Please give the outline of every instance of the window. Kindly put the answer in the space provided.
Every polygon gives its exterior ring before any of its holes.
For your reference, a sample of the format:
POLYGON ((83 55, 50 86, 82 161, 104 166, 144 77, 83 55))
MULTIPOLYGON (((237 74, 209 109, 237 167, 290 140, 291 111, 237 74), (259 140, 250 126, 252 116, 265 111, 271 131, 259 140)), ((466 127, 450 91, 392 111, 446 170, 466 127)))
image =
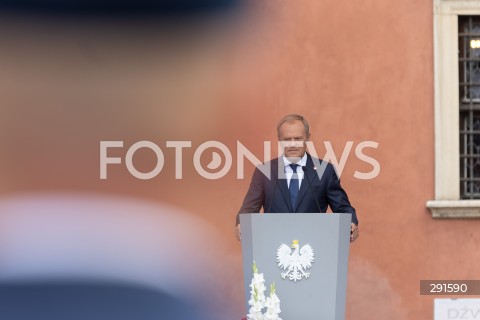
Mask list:
POLYGON ((463 199, 480 199, 480 16, 459 16, 459 58, 459 114, 460 120, 459 124, 460 132, 460 197, 463 199))
POLYGON ((435 199, 427 202, 427 206, 435 218, 480 218, 480 1, 464 0, 434 0, 434 73, 435 95, 435 199))

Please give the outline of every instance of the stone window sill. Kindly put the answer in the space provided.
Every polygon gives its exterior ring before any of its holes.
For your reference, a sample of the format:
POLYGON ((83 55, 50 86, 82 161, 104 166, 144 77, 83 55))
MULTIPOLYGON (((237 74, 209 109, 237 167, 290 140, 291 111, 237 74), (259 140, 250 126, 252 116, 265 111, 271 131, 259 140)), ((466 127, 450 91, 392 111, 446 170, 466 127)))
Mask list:
POLYGON ((471 219, 480 218, 480 200, 429 200, 426 205, 428 209, 430 209, 433 218, 446 219, 471 219))

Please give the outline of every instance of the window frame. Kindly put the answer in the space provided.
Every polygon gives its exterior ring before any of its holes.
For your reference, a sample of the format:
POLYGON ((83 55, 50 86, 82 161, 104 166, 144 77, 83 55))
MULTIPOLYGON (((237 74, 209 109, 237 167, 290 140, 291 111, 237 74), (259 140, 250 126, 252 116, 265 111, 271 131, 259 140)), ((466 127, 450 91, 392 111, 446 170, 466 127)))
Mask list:
POLYGON ((480 15, 480 2, 476 0, 434 0, 434 110, 435 132, 435 199, 427 201, 426 205, 430 210, 433 218, 480 218, 480 200, 460 200, 460 193, 459 105, 459 74, 458 51, 458 15, 480 15))

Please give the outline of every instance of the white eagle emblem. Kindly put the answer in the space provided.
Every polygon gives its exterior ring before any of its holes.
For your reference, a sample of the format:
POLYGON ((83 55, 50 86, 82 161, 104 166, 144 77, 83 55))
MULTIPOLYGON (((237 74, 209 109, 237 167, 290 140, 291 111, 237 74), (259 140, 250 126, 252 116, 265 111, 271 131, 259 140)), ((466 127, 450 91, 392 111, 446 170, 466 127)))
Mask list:
POLYGON ((300 248, 298 240, 293 240, 292 243, 291 248, 285 244, 280 245, 277 251, 277 258, 278 266, 288 271, 280 274, 284 280, 288 277, 289 279, 294 281, 301 280, 303 277, 308 278, 310 275, 310 273, 304 271, 311 267, 314 260, 314 253, 312 248, 309 244, 305 245, 300 248), (292 253, 292 249, 294 249, 292 253))

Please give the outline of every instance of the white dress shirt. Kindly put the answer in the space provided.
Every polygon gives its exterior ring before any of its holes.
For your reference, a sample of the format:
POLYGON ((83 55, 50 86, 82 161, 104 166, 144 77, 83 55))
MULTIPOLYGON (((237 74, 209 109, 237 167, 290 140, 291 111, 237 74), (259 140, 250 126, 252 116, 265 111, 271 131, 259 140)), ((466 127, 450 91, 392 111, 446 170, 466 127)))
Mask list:
MULTIPOLYGON (((304 175, 304 173, 302 167, 307 165, 306 164, 307 160, 307 156, 305 152, 304 155, 298 162, 295 163, 300 166, 296 168, 296 171, 298 176, 299 184, 299 188, 300 188, 304 175)), ((285 166, 285 173, 287 180, 287 184, 289 188, 291 178, 293 174, 293 170, 290 166, 291 162, 283 155, 283 159, 285 166)))

